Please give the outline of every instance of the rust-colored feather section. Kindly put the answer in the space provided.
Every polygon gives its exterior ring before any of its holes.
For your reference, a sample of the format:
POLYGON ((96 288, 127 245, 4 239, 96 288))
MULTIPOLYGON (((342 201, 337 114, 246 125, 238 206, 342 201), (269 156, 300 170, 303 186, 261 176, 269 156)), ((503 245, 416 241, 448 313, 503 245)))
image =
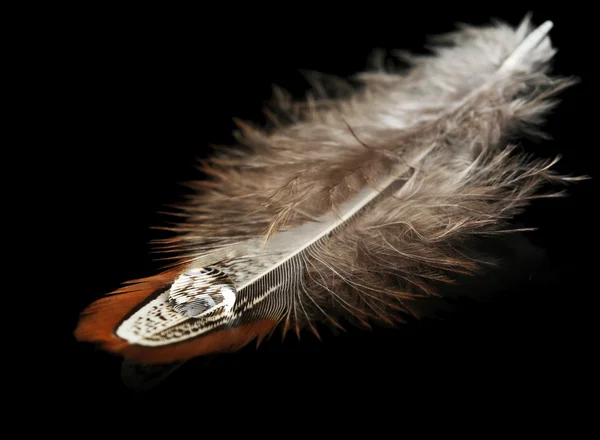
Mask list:
POLYGON ((155 292, 173 282, 180 270, 174 268, 150 277, 132 281, 127 285, 92 303, 82 312, 81 317, 75 332, 76 340, 95 343, 105 350, 118 354, 122 354, 129 344, 116 336, 114 332, 117 325, 135 308, 155 292))
POLYGON ((262 320, 249 324, 216 331, 210 334, 186 341, 162 347, 146 347, 135 345, 128 345, 119 352, 127 359, 142 363, 152 364, 157 363, 167 363, 187 360, 198 356, 237 351, 255 340, 259 342, 270 334, 278 322, 272 320, 262 320))
POLYGON ((158 363, 166 363, 184 360, 203 355, 238 350, 255 340, 260 341, 272 331, 277 322, 265 320, 246 325, 220 330, 205 336, 165 347, 145 347, 131 344, 115 335, 115 330, 119 323, 138 306, 159 290, 163 290, 171 284, 181 271, 180 266, 166 271, 152 277, 136 280, 88 306, 83 312, 75 332, 75 336, 78 341, 95 343, 103 349, 132 361, 151 364, 158 363))

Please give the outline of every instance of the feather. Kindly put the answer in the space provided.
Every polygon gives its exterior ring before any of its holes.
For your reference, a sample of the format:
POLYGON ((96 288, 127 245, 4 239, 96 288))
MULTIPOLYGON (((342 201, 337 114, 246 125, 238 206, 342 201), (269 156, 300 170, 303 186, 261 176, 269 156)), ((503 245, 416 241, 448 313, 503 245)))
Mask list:
POLYGON ((318 335, 322 323, 341 328, 344 320, 368 327, 373 323, 393 325, 416 313, 414 301, 436 296, 436 284, 453 280, 453 275, 475 273, 480 263, 471 243, 479 237, 506 231, 509 220, 535 198, 546 196, 538 191, 545 182, 567 182, 578 179, 555 174, 551 169, 557 159, 546 161, 519 154, 512 142, 524 135, 541 135, 538 126, 555 103, 555 94, 575 81, 549 76, 548 64, 554 53, 547 35, 552 25, 549 21, 533 31, 528 16, 516 29, 502 23, 485 27, 464 26, 458 31, 438 38, 433 56, 401 56, 412 65, 407 72, 391 72, 381 69, 357 75, 363 86, 348 95, 348 86, 335 79, 336 94, 326 95, 324 81, 316 81, 315 95, 298 104, 277 91, 277 111, 268 113, 273 125, 261 130, 238 120, 238 147, 221 149, 201 167, 209 179, 191 184, 198 192, 179 210, 183 221, 173 229, 175 236, 159 243, 164 251, 177 254, 175 264, 158 275, 135 281, 94 303, 83 312, 75 334, 78 340, 94 343, 135 363, 154 364, 184 361, 197 356, 237 350, 257 339, 258 343, 280 326, 284 335, 291 330, 299 336, 304 328, 318 335))

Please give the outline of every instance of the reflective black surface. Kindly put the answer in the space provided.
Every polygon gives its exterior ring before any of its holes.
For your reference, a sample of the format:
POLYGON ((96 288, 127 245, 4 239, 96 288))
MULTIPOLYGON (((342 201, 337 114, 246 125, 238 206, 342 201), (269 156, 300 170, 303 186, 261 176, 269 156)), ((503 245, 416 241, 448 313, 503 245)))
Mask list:
MULTIPOLYGON (((297 72, 301 68, 346 76, 362 70, 373 47, 421 50, 427 35, 451 30, 455 22, 484 23, 494 16, 517 24, 527 11, 486 8, 442 11, 415 10, 409 14, 392 14, 381 6, 342 9, 346 16, 308 10, 294 4, 291 11, 256 12, 245 20, 243 11, 202 13, 192 20, 183 13, 167 18, 157 14, 147 20, 135 14, 110 13, 79 23, 62 48, 66 70, 63 80, 73 111, 67 143, 78 148, 72 152, 79 167, 70 169, 74 210, 69 215, 73 234, 79 234, 69 274, 77 278, 65 304, 65 337, 70 345, 70 359, 62 361, 67 378, 62 382, 71 402, 78 402, 84 420, 96 419, 98 402, 111 402, 108 411, 148 411, 165 402, 200 398, 213 408, 267 399, 274 405, 331 405, 377 402, 389 408, 431 396, 431 405, 444 396, 469 396, 476 401, 493 402, 509 399, 511 406, 543 407, 552 411, 589 385, 585 375, 591 371, 593 310, 589 305, 593 287, 596 243, 593 181, 570 185, 568 198, 538 201, 514 222, 539 230, 490 244, 507 263, 496 271, 456 287, 435 318, 412 322, 399 329, 352 330, 336 336, 324 330, 322 343, 307 333, 299 343, 291 334, 282 344, 278 333, 257 350, 252 345, 236 354, 189 362, 151 392, 135 393, 120 383, 121 360, 74 341, 72 334, 79 312, 92 301, 129 280, 153 274, 162 264, 153 260, 149 241, 166 235, 149 227, 167 225, 171 219, 158 213, 190 191, 178 184, 201 176, 194 168, 195 158, 209 155, 209 144, 232 144, 233 117, 262 122, 261 104, 270 98, 272 82, 301 95, 308 85, 297 72)), ((552 40, 559 49, 554 65, 557 73, 579 76, 583 82, 563 94, 561 104, 544 126, 555 140, 541 143, 523 142, 525 149, 543 157, 564 156, 557 169, 566 173, 595 175, 595 118, 592 69, 589 59, 589 42, 584 12, 559 6, 534 12, 534 21, 553 20, 552 40)))

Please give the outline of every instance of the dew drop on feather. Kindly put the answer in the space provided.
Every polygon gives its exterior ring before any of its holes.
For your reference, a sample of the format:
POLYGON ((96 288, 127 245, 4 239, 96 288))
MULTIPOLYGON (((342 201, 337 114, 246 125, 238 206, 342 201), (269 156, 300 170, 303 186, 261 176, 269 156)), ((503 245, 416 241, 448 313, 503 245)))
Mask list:
POLYGON ((235 300, 236 290, 234 283, 225 273, 214 267, 204 267, 191 269, 184 272, 177 278, 170 288, 169 293, 169 302, 176 311, 189 317, 200 317, 217 309, 224 308, 226 312, 232 307, 235 300))

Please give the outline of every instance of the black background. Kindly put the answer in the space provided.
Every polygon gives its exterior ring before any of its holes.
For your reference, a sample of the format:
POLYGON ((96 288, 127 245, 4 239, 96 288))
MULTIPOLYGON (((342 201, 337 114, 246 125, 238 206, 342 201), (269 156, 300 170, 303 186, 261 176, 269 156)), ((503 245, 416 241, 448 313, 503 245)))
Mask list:
MULTIPOLYGON (((62 42, 55 47, 56 92, 68 109, 56 128, 62 135, 65 189, 71 207, 66 226, 76 245, 64 265, 76 279, 64 297, 65 329, 70 358, 61 362, 61 388, 76 403, 81 416, 98 417, 98 406, 110 401, 112 411, 162 407, 157 402, 191 400, 201 407, 237 406, 264 399, 270 407, 353 404, 371 408, 393 408, 424 398, 428 405, 451 407, 464 400, 483 405, 506 402, 507 415, 519 410, 561 414, 589 388, 587 373, 593 372, 589 297, 595 290, 587 285, 592 276, 594 256, 593 180, 568 187, 569 198, 537 202, 515 222, 540 228, 516 244, 506 240, 508 258, 504 272, 467 283, 471 291, 482 291, 482 302, 461 298, 439 319, 412 323, 399 329, 351 330, 336 337, 325 332, 323 344, 307 333, 299 343, 292 335, 282 344, 278 335, 255 351, 253 344, 237 354, 187 364, 155 390, 143 393, 131 392, 119 380, 120 359, 74 341, 72 334, 80 311, 88 304, 128 280, 153 274, 162 266, 154 260, 150 241, 163 235, 150 227, 164 225, 170 219, 157 213, 187 193, 180 183, 202 177, 194 168, 196 158, 209 154, 208 144, 232 144, 233 117, 261 122, 263 105, 271 96, 271 84, 278 84, 300 96, 308 86, 298 71, 305 69, 347 76, 362 70, 373 48, 423 50, 427 36, 452 30, 457 21, 483 25, 495 17, 516 25, 529 9, 440 7, 431 5, 408 10, 399 4, 375 3, 331 8, 289 3, 262 9, 226 5, 179 11, 158 9, 69 11, 78 18, 53 30, 62 42)), ((534 23, 553 20, 552 41, 559 50, 554 63, 556 74, 579 76, 581 83, 562 95, 562 102, 544 127, 554 140, 540 144, 524 143, 526 149, 542 157, 564 156, 556 169, 573 175, 596 174, 591 152, 595 149, 591 50, 593 29, 585 24, 587 12, 563 6, 532 8, 534 23)))

